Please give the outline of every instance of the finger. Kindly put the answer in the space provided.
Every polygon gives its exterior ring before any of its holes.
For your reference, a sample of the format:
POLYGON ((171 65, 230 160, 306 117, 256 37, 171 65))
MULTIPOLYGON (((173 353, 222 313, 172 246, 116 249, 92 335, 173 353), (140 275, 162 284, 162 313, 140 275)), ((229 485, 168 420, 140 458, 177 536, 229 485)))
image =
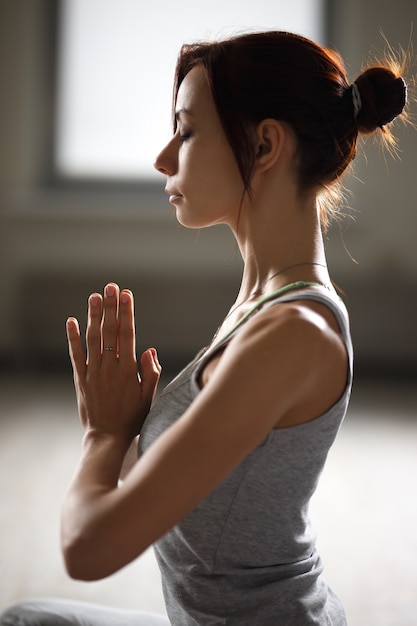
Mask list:
POLYGON ((114 356, 118 354, 118 311, 119 289, 117 285, 112 282, 105 287, 104 293, 103 312, 102 327, 101 331, 102 335, 102 354, 103 358, 110 356, 114 356))
POLYGON ((86 336, 87 354, 87 363, 91 366, 99 365, 101 358, 101 331, 102 309, 102 298, 100 294, 96 293, 89 296, 88 307, 88 316, 86 336))
POLYGON ((120 293, 119 312, 119 357, 122 363, 136 362, 135 330, 134 313, 134 300, 132 292, 128 290, 124 290, 120 293))
POLYGON ((142 354, 141 359, 142 383, 142 388, 143 400, 147 406, 146 410, 149 410, 156 391, 160 375, 162 369, 158 359, 156 350, 153 348, 147 350, 142 354))
POLYGON ((66 330, 70 357, 74 373, 78 378, 82 378, 84 376, 86 367, 86 356, 82 344, 80 334, 78 321, 75 318, 69 317, 66 323, 66 330))

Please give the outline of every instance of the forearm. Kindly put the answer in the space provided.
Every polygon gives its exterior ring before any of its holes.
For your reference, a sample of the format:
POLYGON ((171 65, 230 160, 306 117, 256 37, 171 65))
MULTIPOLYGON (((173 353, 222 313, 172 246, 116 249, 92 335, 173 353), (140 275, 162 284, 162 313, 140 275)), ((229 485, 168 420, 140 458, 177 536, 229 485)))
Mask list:
POLYGON ((119 480, 123 481, 136 463, 138 458, 138 437, 135 437, 131 443, 124 458, 119 477, 119 480))
POLYGON ((109 509, 112 505, 113 496, 117 488, 123 462, 129 447, 129 442, 113 436, 97 434, 87 432, 83 439, 82 452, 79 464, 63 504, 61 519, 61 537, 62 549, 67 569, 71 576, 78 578, 94 578, 85 567, 88 562, 94 563, 93 553, 100 544, 100 536, 104 534, 109 509))

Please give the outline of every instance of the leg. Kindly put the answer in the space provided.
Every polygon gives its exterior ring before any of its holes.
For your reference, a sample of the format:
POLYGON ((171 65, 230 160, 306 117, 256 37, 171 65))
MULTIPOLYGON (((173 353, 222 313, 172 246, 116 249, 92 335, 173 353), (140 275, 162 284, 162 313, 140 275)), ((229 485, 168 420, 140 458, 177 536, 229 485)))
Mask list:
POLYGON ((19 603, 11 607, 0 616, 0 626, 122 626, 169 626, 169 621, 167 617, 127 610, 109 608, 98 605, 66 600, 42 599, 34 599, 19 603))

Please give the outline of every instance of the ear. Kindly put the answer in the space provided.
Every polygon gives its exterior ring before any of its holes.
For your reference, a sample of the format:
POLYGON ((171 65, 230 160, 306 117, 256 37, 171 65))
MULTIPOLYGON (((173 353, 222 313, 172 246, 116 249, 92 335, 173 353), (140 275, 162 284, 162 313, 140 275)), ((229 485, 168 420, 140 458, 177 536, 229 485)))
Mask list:
POLYGON ((282 123, 274 119, 265 119, 259 123, 256 130, 255 147, 255 168, 257 172, 266 171, 275 165, 281 156, 285 142, 286 136, 286 128, 282 123))

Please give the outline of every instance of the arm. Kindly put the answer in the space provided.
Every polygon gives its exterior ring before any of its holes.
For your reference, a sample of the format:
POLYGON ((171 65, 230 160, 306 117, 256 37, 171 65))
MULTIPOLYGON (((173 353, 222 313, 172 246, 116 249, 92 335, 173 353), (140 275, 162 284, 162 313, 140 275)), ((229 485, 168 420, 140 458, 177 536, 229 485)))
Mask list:
POLYGON ((119 480, 122 481, 126 478, 127 475, 136 463, 138 454, 138 441, 139 437, 138 436, 133 439, 131 444, 124 458, 120 473, 119 480))
MULTIPOLYGON (((336 334, 326 326, 290 307, 285 307, 280 315, 266 311, 246 325, 228 346, 209 381, 184 415, 153 444, 135 465, 120 488, 116 488, 120 468, 132 431, 129 427, 113 426, 119 403, 109 408, 108 402, 99 401, 100 411, 87 424, 81 460, 63 508, 62 536, 64 553, 69 571, 75 578, 94 579, 109 575, 135 558, 186 515, 225 478, 230 471, 290 412, 321 395, 324 385, 331 385, 335 394, 340 394, 340 380, 346 379, 346 361, 336 334), (95 420, 99 424, 93 427, 89 424, 95 420)), ((106 346, 106 306, 105 300, 103 331, 103 341, 106 346)), ((94 343, 87 332, 89 349, 92 353, 94 343)), ((102 354, 101 358, 103 367, 107 367, 107 354, 102 354)), ((97 395, 106 394, 105 388, 98 386, 97 395)), ((83 395, 96 397, 91 391, 83 395)))
POLYGON ((104 301, 99 294, 93 294, 89 300, 88 322, 86 336, 87 356, 83 348, 77 321, 71 317, 67 322, 67 333, 80 418, 85 431, 80 462, 63 506, 61 527, 63 551, 66 558, 68 545, 72 545, 81 527, 86 503, 101 491, 108 493, 117 488, 119 478, 124 478, 134 464, 134 452, 137 436, 152 403, 161 369, 154 349, 147 350, 141 357, 142 378, 138 373, 138 365, 136 361, 133 298, 129 291, 123 291, 120 295, 116 285, 110 285, 106 288, 104 301), (107 346, 117 350, 106 350, 107 346))

